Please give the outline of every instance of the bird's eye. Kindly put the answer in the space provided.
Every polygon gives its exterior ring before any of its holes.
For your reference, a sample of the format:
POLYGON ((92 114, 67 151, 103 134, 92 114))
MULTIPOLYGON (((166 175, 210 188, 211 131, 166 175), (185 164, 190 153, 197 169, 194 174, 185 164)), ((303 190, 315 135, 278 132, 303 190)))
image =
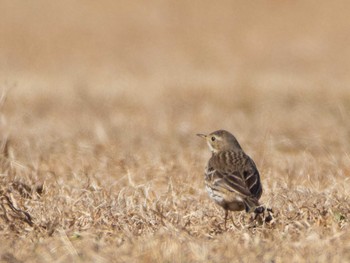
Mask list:
POLYGON ((211 141, 215 141, 217 139, 214 137, 215 136, 211 137, 211 141))

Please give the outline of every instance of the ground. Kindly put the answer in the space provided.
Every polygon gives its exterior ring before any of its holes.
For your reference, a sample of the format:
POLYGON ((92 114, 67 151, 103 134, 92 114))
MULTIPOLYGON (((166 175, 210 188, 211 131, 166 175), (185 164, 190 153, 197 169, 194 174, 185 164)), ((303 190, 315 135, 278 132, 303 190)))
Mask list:
POLYGON ((1 10, 8 10, 1 16, 0 83, 0 260, 6 262, 305 262, 350 262, 349 220, 350 216, 349 188, 350 184, 350 106, 349 49, 346 32, 350 28, 345 1, 336 1, 330 6, 326 1, 277 3, 272 1, 254 2, 239 1, 232 3, 225 1, 215 5, 211 2, 164 2, 152 1, 148 5, 103 1, 99 4, 81 1, 50 4, 40 0, 30 4, 17 1, 0 1, 1 10), (196 134, 211 132, 218 129, 226 129, 234 134, 247 154, 253 158, 260 172, 263 186, 262 203, 274 211, 274 219, 268 223, 249 224, 250 216, 244 212, 230 213, 233 221, 224 229, 224 211, 210 200, 205 192, 203 172, 210 153, 206 145, 196 134))

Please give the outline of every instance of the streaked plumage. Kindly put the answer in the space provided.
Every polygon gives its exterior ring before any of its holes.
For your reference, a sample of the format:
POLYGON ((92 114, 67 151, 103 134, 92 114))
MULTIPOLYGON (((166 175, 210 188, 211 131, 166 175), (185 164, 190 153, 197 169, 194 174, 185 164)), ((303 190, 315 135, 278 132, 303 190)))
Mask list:
POLYGON ((245 210, 248 212, 254 212, 256 208, 260 206, 259 201, 262 194, 262 187, 259 173, 254 162, 242 149, 235 137, 230 133, 224 130, 219 130, 208 135, 198 134, 198 136, 205 138, 212 153, 205 170, 205 179, 206 189, 211 199, 221 206, 225 209, 225 226, 227 217, 228 210, 233 211, 240 211, 245 210))

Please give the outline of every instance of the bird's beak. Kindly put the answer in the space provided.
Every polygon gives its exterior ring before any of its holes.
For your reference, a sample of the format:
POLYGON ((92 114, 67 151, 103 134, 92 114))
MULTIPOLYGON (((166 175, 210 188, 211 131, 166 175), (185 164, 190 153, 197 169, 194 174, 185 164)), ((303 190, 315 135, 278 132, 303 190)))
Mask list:
POLYGON ((205 138, 208 136, 204 134, 195 134, 200 137, 205 138))

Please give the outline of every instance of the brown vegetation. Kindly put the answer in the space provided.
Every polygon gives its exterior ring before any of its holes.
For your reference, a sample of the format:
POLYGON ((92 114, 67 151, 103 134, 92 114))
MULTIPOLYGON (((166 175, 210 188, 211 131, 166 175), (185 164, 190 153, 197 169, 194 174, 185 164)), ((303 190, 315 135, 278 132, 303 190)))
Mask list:
POLYGON ((18 1, 0 1, 0 82, 0 260, 7 262, 238 262, 350 262, 349 204, 350 170, 350 95, 348 30, 350 26, 347 1, 334 1, 331 6, 324 1, 305 2, 243 1, 214 3, 209 1, 153 1, 142 5, 110 1, 61 1, 49 4, 45 0, 25 3, 18 1), (206 146, 195 134, 210 132, 220 128, 233 132, 244 149, 255 161, 261 174, 264 191, 261 201, 274 209, 274 219, 271 223, 248 227, 249 216, 244 213, 231 213, 238 228, 229 223, 227 232, 223 227, 224 212, 209 199, 204 189, 203 170, 210 153, 206 146))

